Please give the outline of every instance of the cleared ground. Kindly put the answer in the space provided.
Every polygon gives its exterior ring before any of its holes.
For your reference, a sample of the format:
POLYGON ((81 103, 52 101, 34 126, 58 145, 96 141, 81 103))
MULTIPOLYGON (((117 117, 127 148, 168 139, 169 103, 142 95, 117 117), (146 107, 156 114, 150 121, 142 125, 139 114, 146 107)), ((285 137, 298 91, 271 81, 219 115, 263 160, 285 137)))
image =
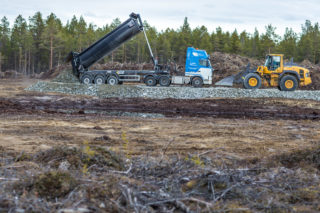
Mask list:
MULTIPOLYGON (((237 169, 263 167, 260 165, 271 165, 271 168, 292 167, 298 163, 303 171, 309 171, 310 178, 320 174, 317 168, 308 163, 300 164, 307 159, 291 160, 296 153, 319 149, 320 133, 320 124, 319 120, 320 104, 316 101, 269 99, 228 99, 180 100, 169 99, 163 100, 131 99, 102 99, 86 96, 73 96, 60 94, 27 92, 23 89, 35 82, 28 80, 23 81, 15 80, 0 80, 0 141, 2 156, 19 156, 23 153, 31 155, 56 147, 75 147, 80 149, 84 146, 95 147, 104 147, 131 158, 135 162, 139 162, 145 158, 166 160, 179 159, 190 159, 196 166, 205 167, 211 171, 219 167, 232 166, 238 165, 237 169), (274 160, 279 158, 290 159, 284 162, 274 160), (114 114, 105 114, 110 110, 114 114)), ((223 200, 227 203, 232 201, 233 208, 222 206, 223 202, 213 207, 209 206, 210 200, 199 195, 193 195, 193 199, 201 199, 204 203, 193 200, 186 202, 178 199, 177 203, 173 204, 174 208, 187 212, 199 208, 187 202, 199 203, 202 209, 222 209, 226 211, 231 209, 248 211, 253 210, 269 211, 267 202, 259 207, 240 199, 235 205, 232 197, 223 197, 232 190, 226 191, 230 187, 222 187, 216 196, 213 191, 207 192, 219 200, 223 200), (183 205, 189 205, 189 210, 184 209, 183 205)), ((311 186, 303 186, 307 191, 312 190, 310 197, 297 198, 298 201, 285 200, 282 205, 276 197, 274 212, 287 211, 301 210, 315 211, 320 210, 319 202, 314 198, 319 195, 319 179, 308 181, 311 186)), ((137 172, 135 168, 131 177, 141 181, 137 172)), ((139 205, 134 203, 129 205, 134 211, 139 205)), ((161 210, 168 210, 171 206, 161 206, 161 210)), ((260 172, 252 176, 252 181, 259 176, 260 172)), ((316 153, 313 163, 320 159, 316 153)), ((158 204, 172 204, 163 200, 158 204)), ((2 171, 4 176, 8 175, 2 166, 2 171)), ((188 177, 185 181, 192 181, 193 177, 188 177)), ((117 210, 121 211, 121 205, 117 204, 117 210)), ((59 207, 72 206, 65 203, 59 207)), ((161 176, 157 177, 157 181, 163 180, 161 176)), ((85 177, 91 180, 96 176, 85 177)), ((86 209, 92 204, 85 204, 86 209)), ((186 186, 194 189, 192 184, 186 186)), ((165 174, 173 174, 166 170, 165 174)), ((283 173, 279 170, 274 174, 283 173)), ((153 205, 143 203, 149 207, 153 205)), ((202 177, 198 175, 195 179, 202 177)), ((99 207, 101 211, 105 208, 99 207)))

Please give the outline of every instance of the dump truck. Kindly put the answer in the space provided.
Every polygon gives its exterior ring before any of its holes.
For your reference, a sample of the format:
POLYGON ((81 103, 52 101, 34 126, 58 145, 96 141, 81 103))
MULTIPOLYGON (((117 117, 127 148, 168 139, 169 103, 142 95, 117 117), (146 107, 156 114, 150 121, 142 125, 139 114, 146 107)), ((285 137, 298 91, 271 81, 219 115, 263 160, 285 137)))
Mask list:
POLYGON ((80 53, 76 52, 71 52, 68 57, 67 61, 71 62, 74 75, 78 77, 81 83, 88 84, 105 84, 114 85, 121 84, 124 82, 143 82, 148 86, 156 86, 158 83, 161 86, 169 86, 172 84, 184 85, 182 84, 190 84, 195 87, 201 87, 204 85, 211 85, 213 71, 208 55, 205 50, 199 50, 192 47, 187 48, 187 56, 184 76, 172 76, 170 71, 167 66, 158 64, 157 60, 155 60, 146 32, 139 14, 132 13, 128 19, 112 31, 80 53), (91 66, 102 58, 106 56, 119 47, 125 42, 143 31, 154 67, 154 70, 88 70, 91 66))
POLYGON ((294 91, 299 87, 306 86, 312 83, 310 72, 309 70, 298 65, 293 63, 293 59, 288 63, 284 63, 284 54, 270 54, 266 56, 266 60, 264 65, 260 66, 256 69, 251 69, 249 63, 245 70, 235 75, 223 79, 214 85, 221 86, 233 86, 234 83, 239 84, 243 84, 244 88, 249 89, 259 89, 262 85, 265 87, 278 87, 282 91, 294 91))

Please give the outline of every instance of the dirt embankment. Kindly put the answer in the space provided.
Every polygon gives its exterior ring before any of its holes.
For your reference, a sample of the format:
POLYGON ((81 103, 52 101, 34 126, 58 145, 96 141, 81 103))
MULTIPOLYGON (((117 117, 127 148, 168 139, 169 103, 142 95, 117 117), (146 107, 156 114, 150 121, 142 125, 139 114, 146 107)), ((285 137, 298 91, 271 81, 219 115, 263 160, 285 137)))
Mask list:
POLYGON ((257 67, 263 64, 263 60, 259 60, 246 57, 234 54, 229 54, 218 52, 214 52, 211 56, 211 62, 212 66, 214 69, 213 82, 217 82, 224 78, 238 73, 244 69, 245 69, 248 64, 249 63, 250 63, 252 68, 257 67))
POLYGON ((0 98, 0 106, 1 114, 6 113, 25 113, 30 114, 45 113, 54 114, 58 113, 73 114, 99 114, 115 112, 130 113, 139 113, 160 114, 169 117, 205 117, 224 118, 269 119, 280 119, 299 120, 303 119, 316 120, 320 119, 320 109, 304 108, 295 106, 291 107, 283 104, 275 103, 271 105, 265 104, 264 100, 227 99, 211 100, 190 100, 168 99, 156 100, 158 99, 125 99, 111 98, 107 99, 71 100, 68 98, 57 96, 24 96, 17 98, 0 98))

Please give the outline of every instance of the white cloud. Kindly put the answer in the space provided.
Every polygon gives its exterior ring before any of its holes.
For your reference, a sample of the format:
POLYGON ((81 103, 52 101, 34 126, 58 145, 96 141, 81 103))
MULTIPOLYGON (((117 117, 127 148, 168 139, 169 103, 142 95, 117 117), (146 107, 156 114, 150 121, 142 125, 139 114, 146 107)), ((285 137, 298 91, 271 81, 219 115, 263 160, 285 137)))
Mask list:
POLYGON ((267 1, 247 0, 242 1, 236 0, 226 0, 222 1, 212 0, 204 0, 200 1, 194 0, 164 0, 160 1, 140 0, 120 0, 116 1, 104 0, 92 0, 88 1, 78 0, 58 0, 52 1, 30 0, 26 1, 22 0, 1 0, 0 16, 7 16, 12 24, 13 21, 18 14, 22 14, 26 18, 32 15, 39 10, 45 17, 53 12, 65 23, 75 15, 78 17, 81 15, 88 21, 100 26, 110 23, 114 18, 118 17, 122 20, 126 20, 131 12, 136 12, 140 13, 143 19, 148 21, 148 23, 160 29, 164 29, 168 27, 175 29, 182 25, 184 17, 188 17, 190 25, 193 27, 204 25, 212 32, 216 27, 221 26, 223 30, 233 31, 236 27, 240 31, 245 30, 249 32, 253 32, 255 27, 263 31, 266 25, 272 24, 278 28, 277 32, 282 34, 286 27, 291 27, 296 31, 300 31, 302 25, 307 18, 313 22, 318 22, 318 13, 320 6, 317 0, 281 0, 271 0, 267 1))

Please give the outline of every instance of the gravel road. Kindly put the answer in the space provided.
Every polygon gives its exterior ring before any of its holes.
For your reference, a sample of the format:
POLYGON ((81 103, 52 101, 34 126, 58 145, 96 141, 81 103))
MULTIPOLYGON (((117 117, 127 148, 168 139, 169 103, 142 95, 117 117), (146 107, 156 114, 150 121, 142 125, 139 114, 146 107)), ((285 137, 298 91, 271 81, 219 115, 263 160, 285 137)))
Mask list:
POLYGON ((320 101, 320 91, 306 91, 298 90, 294 92, 284 92, 277 89, 267 89, 251 90, 235 88, 216 87, 206 88, 195 88, 188 86, 152 87, 148 87, 144 85, 117 85, 119 86, 102 85, 98 86, 94 85, 89 85, 89 86, 77 83, 64 83, 54 82, 40 81, 26 89, 27 91, 50 92, 55 92, 68 94, 96 96, 102 98, 110 98, 114 97, 125 98, 150 98, 163 99, 167 98, 182 99, 191 99, 214 98, 275 98, 298 99, 306 99, 320 101))

